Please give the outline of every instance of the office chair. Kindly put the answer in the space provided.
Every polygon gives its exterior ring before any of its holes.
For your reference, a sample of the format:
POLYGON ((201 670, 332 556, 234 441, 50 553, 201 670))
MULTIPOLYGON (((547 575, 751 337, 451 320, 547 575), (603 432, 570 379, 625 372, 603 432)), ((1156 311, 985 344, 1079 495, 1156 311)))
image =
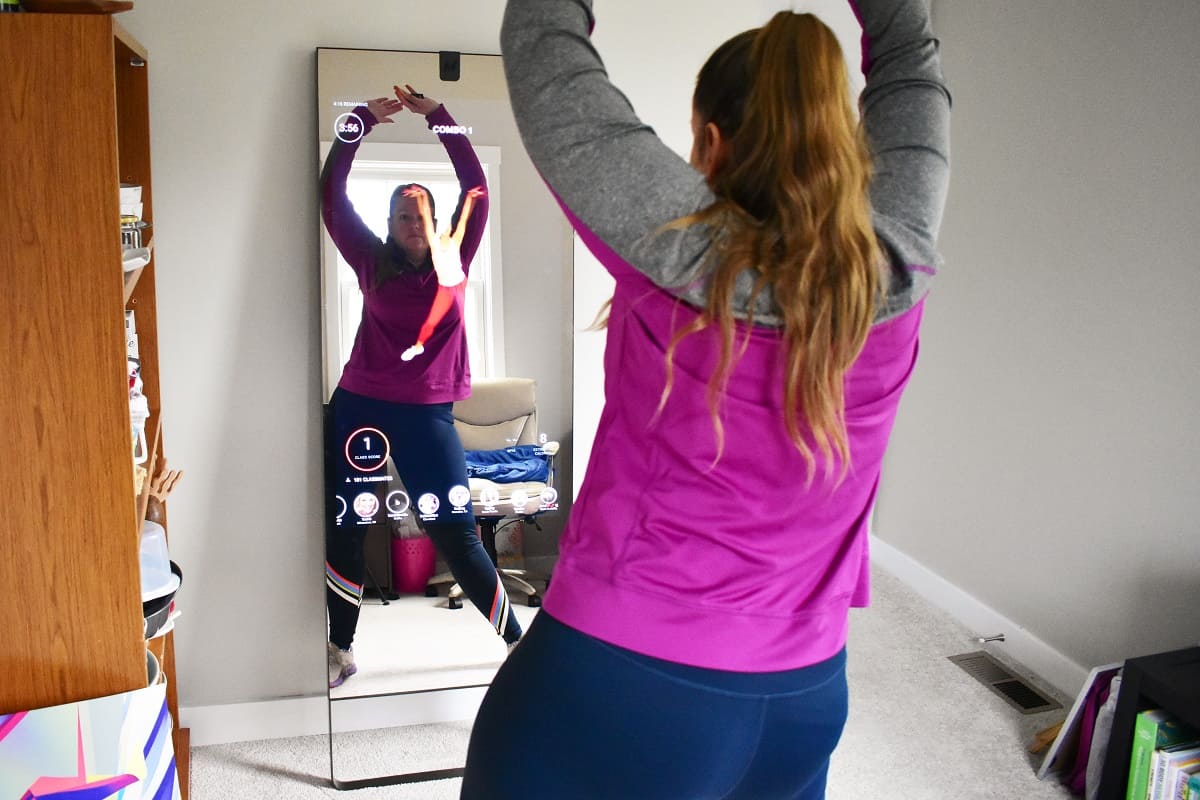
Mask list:
MULTIPOLYGON (((558 508, 555 484, 554 457, 560 447, 558 442, 542 441, 537 422, 536 381, 525 378, 478 379, 473 382, 471 398, 455 403, 453 410, 456 429, 468 454, 468 472, 481 471, 490 477, 471 476, 469 480, 473 507, 485 550, 497 568, 503 582, 525 594, 529 607, 541 606, 541 595, 527 580, 526 570, 499 568, 496 549, 497 531, 519 521, 528 522, 540 530, 536 517, 558 508), (521 467, 538 458, 545 460, 545 480, 520 480, 521 467), (473 452, 480 461, 472 462, 473 452)), ((439 585, 454 582, 452 574, 442 573, 431 578, 426 584, 426 596, 437 596, 439 585)), ((456 583, 449 589, 450 608, 461 608, 463 591, 456 583)))

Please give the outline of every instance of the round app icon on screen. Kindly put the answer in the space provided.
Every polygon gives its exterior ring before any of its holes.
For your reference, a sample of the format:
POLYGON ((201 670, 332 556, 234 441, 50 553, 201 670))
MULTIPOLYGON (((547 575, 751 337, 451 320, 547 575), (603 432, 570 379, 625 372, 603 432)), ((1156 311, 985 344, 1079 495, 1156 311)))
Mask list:
POLYGON ((409 497, 404 491, 398 490, 394 490, 388 494, 385 500, 385 504, 389 512, 394 515, 402 515, 410 509, 411 502, 409 497))
POLYGON ((471 501, 471 492, 466 486, 460 485, 455 485, 448 491, 448 498, 452 505, 459 508, 464 507, 471 501))
POLYGON ((373 493, 365 492, 356 496, 353 502, 353 507, 356 514, 363 519, 368 519, 373 517, 378 512, 380 504, 378 498, 373 493))
POLYGON ((440 506, 440 501, 436 495, 432 493, 424 493, 418 500, 418 508, 421 514, 428 516, 436 514, 440 506))

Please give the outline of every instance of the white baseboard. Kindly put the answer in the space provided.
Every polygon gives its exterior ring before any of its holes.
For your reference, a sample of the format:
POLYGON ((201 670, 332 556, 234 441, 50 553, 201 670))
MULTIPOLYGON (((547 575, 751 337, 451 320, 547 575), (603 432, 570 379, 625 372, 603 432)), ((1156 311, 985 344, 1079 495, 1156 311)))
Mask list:
POLYGON ((326 695, 309 697, 298 697, 267 701, 204 706, 181 707, 179 725, 190 730, 190 745, 195 747, 236 742, 280 738, 327 733, 329 721, 326 695))
POLYGON ((470 720, 474 720, 487 689, 486 685, 459 689, 422 692, 411 694, 342 699, 333 703, 332 725, 334 732, 342 732, 470 720))
MULTIPOLYGON (((328 702, 325 695, 268 701, 206 706, 184 707, 180 708, 180 726, 190 728, 190 742, 192 747, 246 741, 328 734, 330 723, 328 702)), ((377 698, 338 700, 336 706, 335 727, 342 731, 443 722, 474 718, 486 687, 470 687, 377 698)))
POLYGON ((872 534, 870 541, 872 561, 900 580, 933 605, 948 613, 966 627, 982 636, 1004 633, 1005 642, 986 645, 989 651, 1021 666, 1068 698, 1075 697, 1086 681, 1089 671, 1006 617, 888 543, 872 534))

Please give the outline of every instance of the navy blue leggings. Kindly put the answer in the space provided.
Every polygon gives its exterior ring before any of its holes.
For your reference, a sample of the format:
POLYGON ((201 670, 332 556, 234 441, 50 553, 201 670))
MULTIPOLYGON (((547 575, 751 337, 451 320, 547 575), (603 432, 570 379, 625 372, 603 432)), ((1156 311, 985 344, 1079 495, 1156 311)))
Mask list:
POLYGON ((768 673, 735 673, 696 668, 655 659, 604 643, 562 624, 542 611, 500 670, 487 693, 472 730, 461 796, 462 800, 778 800, 823 800, 829 759, 848 716, 844 650, 820 664, 791 671, 768 673))
POLYGON ((351 647, 359 615, 364 573, 363 544, 368 526, 382 523, 396 510, 409 504, 466 595, 507 642, 516 642, 522 634, 496 569, 478 537, 469 495, 464 500, 451 489, 469 487, 463 448, 453 424, 452 403, 424 405, 389 403, 336 389, 330 401, 326 469, 330 519, 326 527, 326 583, 331 642, 344 649, 351 647), (395 487, 383 480, 389 456, 406 491, 406 498, 394 494, 395 487))

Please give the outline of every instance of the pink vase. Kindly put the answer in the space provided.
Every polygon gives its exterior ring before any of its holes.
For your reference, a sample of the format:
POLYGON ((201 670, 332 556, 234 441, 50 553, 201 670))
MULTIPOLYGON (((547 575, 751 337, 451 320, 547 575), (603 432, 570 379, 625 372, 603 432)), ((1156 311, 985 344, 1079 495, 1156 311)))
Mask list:
POLYGON ((413 538, 392 538, 391 543, 392 564, 396 591, 403 593, 423 593, 427 580, 434 575, 436 552, 432 542, 426 535, 413 538))

